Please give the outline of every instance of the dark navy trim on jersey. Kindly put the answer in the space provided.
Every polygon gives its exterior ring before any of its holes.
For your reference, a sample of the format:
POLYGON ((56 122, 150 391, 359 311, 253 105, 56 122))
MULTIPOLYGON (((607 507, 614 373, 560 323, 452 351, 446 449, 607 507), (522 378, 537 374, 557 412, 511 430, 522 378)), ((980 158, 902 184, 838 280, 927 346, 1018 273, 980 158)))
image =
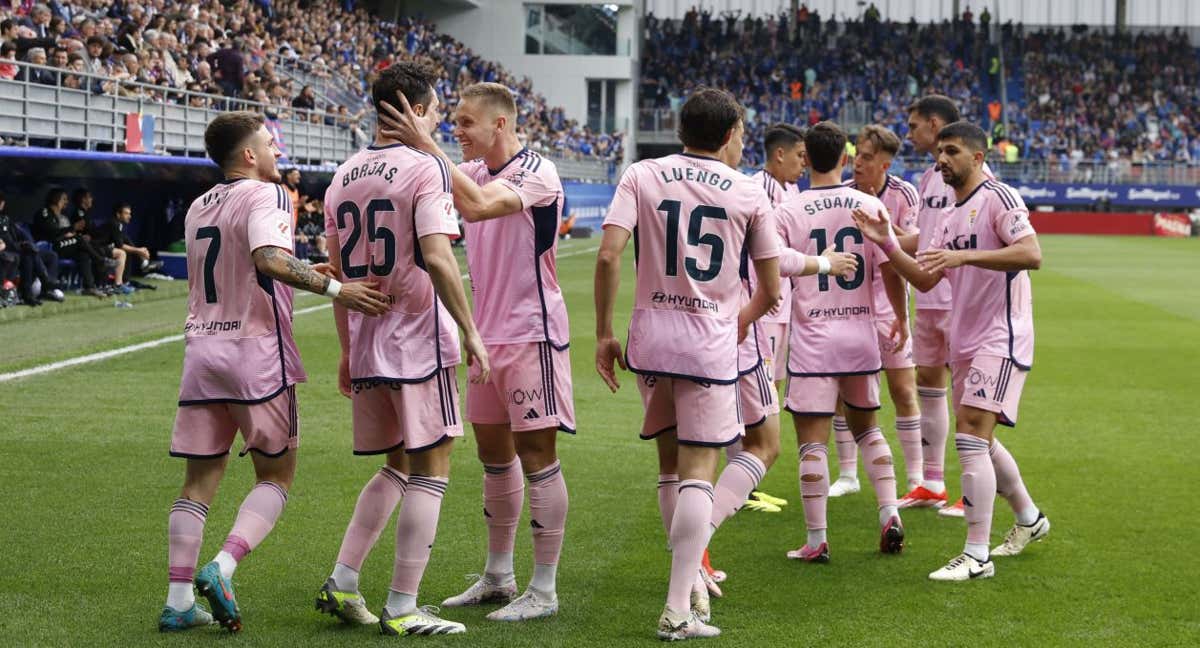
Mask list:
POLYGON ((836 184, 834 185, 829 185, 814 187, 809 187, 808 191, 809 190, 815 191, 819 191, 837 189, 845 188, 847 186, 840 184, 836 184))
POLYGON ((353 450, 353 454, 359 456, 369 456, 383 454, 389 454, 403 447, 404 443, 402 440, 401 442, 388 448, 376 450, 353 450))
POLYGON ((558 423, 557 429, 561 432, 574 435, 577 434, 577 430, 561 423, 558 423))
POLYGON ((708 156, 685 152, 683 152, 678 154, 679 156, 696 159, 720 162, 719 158, 708 156))
MULTIPOLYGON (((532 206, 530 210, 534 226, 534 241, 535 245, 534 254, 535 274, 543 327, 543 339, 553 344, 548 325, 548 308, 546 304, 540 260, 543 254, 553 251, 558 231, 558 209, 559 201, 557 197, 553 202, 544 206, 532 206)), ((565 344, 562 349, 567 348, 565 344)))
POLYGON ((524 147, 511 158, 497 169, 488 168, 489 175, 495 176, 502 172, 513 162, 524 155, 528 149, 524 147))
POLYGON ((182 400, 178 401, 178 406, 195 406, 215 404, 227 404, 254 405, 266 402, 278 396, 292 385, 285 384, 274 392, 264 397, 252 399, 223 398, 182 400))
POLYGON ((789 376, 802 377, 837 377, 867 375, 876 374, 884 369, 882 367, 872 370, 845 372, 811 373, 802 373, 791 370, 789 365, 787 370, 789 376))
MULTIPOLYGON (((739 433, 729 440, 722 442, 709 442, 691 441, 678 438, 677 434, 677 444, 698 447, 724 448, 734 444, 743 438, 743 433, 739 433)), ((693 486, 691 487, 700 488, 697 486, 693 486)))
POLYGON ((438 156, 433 156, 433 158, 437 164, 439 171, 441 174, 443 182, 443 191, 449 193, 452 191, 451 174, 445 161, 438 156))
POLYGON ((225 179, 217 182, 218 185, 231 185, 235 184, 244 180, 248 180, 248 178, 235 178, 233 179, 225 179))
POLYGON ((286 444, 283 449, 276 453, 270 453, 258 448, 249 447, 240 452, 238 456, 240 457, 252 452, 261 456, 272 458, 276 458, 281 457, 287 453, 290 448, 286 444))
POLYGON ((662 429, 657 432, 647 435, 643 433, 639 433, 639 437, 643 440, 651 440, 655 439, 665 433, 677 430, 677 425, 673 425, 662 429))
POLYGON ((276 334, 281 373, 281 382, 284 389, 288 384, 288 379, 286 371, 286 362, 282 337, 281 322, 279 314, 278 303, 275 292, 274 280, 257 269, 255 271, 257 282, 262 289, 270 296, 275 323, 276 334))
POLYGON ((915 190, 907 183, 895 176, 888 174, 886 186, 899 189, 910 207, 916 207, 920 202, 915 190))
POLYGON ((1019 272, 1006 272, 1006 298, 1005 302, 1006 310, 1006 321, 1008 333, 1008 355, 1010 360, 1019 368, 1026 371, 1032 370, 1032 364, 1024 364, 1016 359, 1014 351, 1015 335, 1012 320, 1012 281, 1021 273, 1019 272))
POLYGON ((954 207, 961 207, 969 201, 982 189, 991 181, 985 180, 976 187, 961 201, 954 203, 954 207))
POLYGON ((860 411, 876 411, 882 408, 881 406, 867 407, 858 406, 850 403, 846 400, 842 399, 843 404, 847 407, 853 410, 860 411))
POLYGON ((521 163, 520 167, 529 171, 535 174, 540 168, 542 159, 539 154, 532 151, 526 150, 525 154, 521 163))
POLYGON ((693 382, 720 385, 729 385, 736 384, 741 376, 730 379, 718 379, 666 372, 639 369, 631 365, 626 354, 626 365, 631 372, 640 375, 646 375, 677 379, 689 380, 693 382))
POLYGON ((387 145, 374 145, 374 144, 366 146, 366 150, 375 151, 380 151, 392 149, 402 147, 408 147, 403 143, 394 143, 387 145))
POLYGON ((984 184, 999 197, 1007 210, 1017 209, 1020 206, 1018 201, 1014 198, 1010 189, 1000 183, 993 180, 987 180, 984 184))
MULTIPOLYGON (((438 439, 430 444, 416 448, 405 448, 404 450, 405 454, 413 454, 425 451, 441 445, 454 437, 447 435, 443 435, 438 439)), ((410 487, 412 484, 412 479, 410 476, 410 487)))
POLYGON ((226 451, 209 455, 204 455, 185 453, 173 451, 169 451, 169 456, 178 458, 195 459, 213 459, 223 457, 230 454, 230 450, 226 450, 226 451))
POLYGON ((753 423, 748 423, 744 425, 745 429, 749 430, 750 429, 755 428, 765 423, 768 417, 765 415, 757 421, 753 423))
POLYGON ((799 411, 785 407, 784 409, 793 415, 817 417, 832 417, 837 413, 833 412, 815 412, 799 411))

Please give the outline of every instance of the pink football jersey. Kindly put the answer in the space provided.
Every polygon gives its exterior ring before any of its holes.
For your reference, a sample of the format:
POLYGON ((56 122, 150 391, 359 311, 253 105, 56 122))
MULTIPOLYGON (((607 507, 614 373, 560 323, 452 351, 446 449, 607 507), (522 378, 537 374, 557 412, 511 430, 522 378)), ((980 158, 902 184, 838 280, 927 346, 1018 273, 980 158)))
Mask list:
MULTIPOLYGON (((956 200, 953 188, 945 184, 937 165, 935 164, 924 172, 918 183, 920 205, 917 218, 918 234, 918 252, 930 246, 933 235, 940 231, 941 222, 956 200)), ((951 306, 949 285, 942 283, 927 292, 916 292, 916 309, 939 310, 949 310, 951 306)), ((995 178, 985 162, 983 170, 988 179, 995 178)))
MULTIPOLYGON (((917 229, 917 218, 920 202, 916 187, 895 175, 887 174, 885 185, 877 195, 887 210, 891 221, 905 233, 915 233, 917 229)), ((877 320, 890 322, 895 319, 895 314, 887 297, 880 270, 877 266, 873 279, 875 294, 876 316, 877 320)), ((857 189, 856 183, 852 182, 848 185, 857 189)))
MULTIPOLYGON (((1033 363, 1034 338, 1031 284, 1028 272, 1002 272, 965 265, 945 271, 945 279, 952 291, 953 306, 950 317, 949 334, 950 358, 952 362, 971 359, 978 355, 991 355, 1009 359, 1020 368, 1028 369, 1033 363)), ((987 180, 968 197, 949 211, 940 230, 930 242, 933 247, 960 250, 968 249, 989 250, 1001 249, 1035 233, 1029 219, 1028 209, 1016 189, 997 181, 987 180)))
POLYGON ((527 149, 523 149, 499 169, 489 169, 483 159, 460 164, 459 168, 481 186, 493 182, 500 182, 521 197, 522 210, 506 216, 465 224, 467 256, 474 301, 474 317, 484 342, 488 344, 505 344, 529 342, 547 342, 560 350, 568 347, 569 329, 567 311, 557 277, 556 258, 559 227, 561 223, 564 192, 554 163, 527 149))
POLYGON ((451 175, 443 160, 400 144, 362 149, 337 168, 324 198, 326 235, 337 237, 343 275, 347 281, 377 281, 377 290, 389 296, 390 309, 381 316, 367 316, 354 311, 348 312, 350 340, 349 362, 351 379, 357 381, 421 382, 430 378, 440 369, 460 363, 458 327, 436 295, 420 254, 419 238, 440 233, 454 238, 459 235, 451 194, 451 175))
POLYGON ((854 253, 859 257, 859 268, 851 277, 816 275, 790 278, 793 289, 792 316, 790 324, 788 369, 789 375, 806 376, 845 375, 876 372, 882 367, 875 325, 874 278, 877 265, 887 262, 887 257, 876 245, 865 239, 853 221, 852 212, 859 207, 872 214, 884 206, 878 199, 845 185, 810 188, 781 206, 775 213, 784 245, 807 255, 818 255, 831 244, 839 251, 854 253))
MULTIPOLYGON (((798 188, 793 184, 781 183, 763 169, 753 174, 751 178, 762 185, 773 207, 777 207, 784 202, 799 194, 798 188)), ((791 287, 790 282, 784 280, 780 287, 781 298, 779 308, 772 310, 759 321, 765 322, 786 324, 790 319, 791 287)))
POLYGON ((603 225, 621 227, 633 234, 637 276, 633 309, 626 352, 629 369, 639 373, 679 377, 713 383, 734 383, 738 376, 737 314, 743 302, 742 251, 750 261, 778 257, 780 247, 768 198, 759 184, 715 159, 686 153, 638 162, 625 170, 603 225))
POLYGON ((265 401, 306 378, 292 334, 292 288, 258 272, 251 253, 267 245, 293 252, 292 215, 288 196, 281 185, 246 179, 219 183, 192 203, 185 218, 189 296, 185 335, 185 349, 179 400, 180 406, 215 402, 250 403, 265 401))

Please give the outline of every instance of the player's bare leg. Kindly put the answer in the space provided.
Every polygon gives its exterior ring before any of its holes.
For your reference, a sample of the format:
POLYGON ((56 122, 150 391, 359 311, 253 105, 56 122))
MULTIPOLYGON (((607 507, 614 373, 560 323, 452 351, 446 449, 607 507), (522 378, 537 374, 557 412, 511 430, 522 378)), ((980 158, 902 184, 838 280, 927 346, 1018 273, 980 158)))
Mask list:
POLYGON ((209 602, 216 620, 232 632, 240 631, 242 624, 232 584, 232 577, 241 560, 265 539, 282 513, 295 474, 297 451, 288 450, 278 457, 271 457, 258 452, 249 453, 255 468, 256 484, 243 501, 231 530, 216 557, 198 572, 195 579, 197 589, 209 602))
POLYGON ((535 431, 522 431, 513 435, 517 455, 529 484, 529 494, 534 554, 534 570, 526 592, 503 608, 488 615, 488 620, 505 621, 518 621, 550 616, 557 613, 556 572, 561 550, 568 508, 568 494, 556 452, 556 442, 559 430, 554 427, 535 431))
POLYGON ((901 447, 904 459, 909 492, 923 483, 923 454, 920 424, 921 416, 917 393, 916 371, 910 367, 885 370, 890 398, 895 407, 896 425, 896 435, 901 447))
POLYGON ((806 543, 801 548, 787 553, 788 558, 814 562, 825 563, 829 561, 829 550, 827 538, 827 504, 829 489, 828 447, 831 417, 793 414, 799 452, 799 481, 807 532, 806 543))
POLYGON ((433 448, 410 454, 411 474, 407 490, 397 518, 397 536, 393 576, 386 604, 380 617, 381 634, 388 635, 430 634, 428 635, 465 633, 464 625, 437 617, 429 607, 421 608, 417 606, 417 594, 435 539, 442 501, 447 488, 453 439, 448 439, 433 448))
POLYGON ((847 422, 860 451, 876 496, 881 533, 880 540, 880 550, 885 553, 898 553, 903 550, 904 531, 897 507, 895 470, 891 450, 878 425, 876 409, 860 409, 846 403, 847 422))
POLYGON ((169 582, 167 599, 159 621, 159 631, 176 631, 213 623, 212 615, 196 604, 193 584, 208 508, 217 491, 229 459, 228 454, 206 459, 188 458, 186 465, 184 483, 178 499, 173 503, 169 516, 168 548, 169 582))
POLYGON ((386 454, 386 463, 366 484, 360 493, 351 519, 346 529, 333 571, 319 592, 316 601, 316 609, 335 616, 349 624, 370 625, 378 622, 378 617, 371 613, 360 591, 359 579, 362 566, 403 497, 408 485, 410 461, 402 448, 386 454))
POLYGON ((838 457, 839 473, 837 480, 830 484, 829 497, 839 497, 860 492, 861 488, 857 474, 858 447, 846 421, 844 403, 839 399, 836 406, 835 414, 832 420, 836 452, 838 457))
POLYGON ((900 500, 900 508, 941 508, 944 514, 961 516, 962 505, 961 500, 946 508, 947 492, 944 475, 945 448, 949 430, 949 417, 947 401, 947 387, 948 371, 945 366, 918 366, 916 372, 917 392, 921 419, 922 471, 922 484, 906 493, 900 500))
POLYGON ((484 516, 488 533, 488 554, 483 572, 466 591, 443 601, 442 606, 453 607, 499 602, 507 603, 517 596, 517 587, 514 574, 513 559, 516 531, 524 501, 525 481, 512 430, 508 423, 498 424, 472 424, 479 459, 484 466, 484 516))

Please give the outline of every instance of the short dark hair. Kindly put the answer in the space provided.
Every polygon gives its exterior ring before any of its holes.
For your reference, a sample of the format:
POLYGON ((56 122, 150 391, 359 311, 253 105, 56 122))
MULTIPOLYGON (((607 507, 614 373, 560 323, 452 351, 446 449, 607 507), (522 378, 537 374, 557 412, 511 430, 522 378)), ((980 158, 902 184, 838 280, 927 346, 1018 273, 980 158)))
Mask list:
POLYGON ((774 151, 780 148, 793 146, 799 142, 803 142, 805 135, 805 131, 798 127, 785 123, 777 123, 768 128, 764 137, 764 150, 767 157, 769 158, 773 155, 774 151))
POLYGON ((207 126, 204 137, 206 150, 211 160, 224 170, 234 152, 246 139, 260 128, 264 122, 263 114, 247 111, 234 111, 219 115, 207 126))
POLYGON ((931 94, 923 97, 910 106, 909 113, 914 112, 926 119, 937 117, 947 124, 959 121, 961 119, 959 111, 953 100, 946 96, 937 94, 931 94))
POLYGON ((115 204, 113 208, 113 213, 114 217, 122 211, 127 208, 131 209, 130 203, 122 201, 115 204))
POLYGON ((806 152, 811 168, 818 173, 826 173, 832 171, 839 163, 846 149, 847 136, 844 130, 833 121, 822 121, 808 129, 805 138, 806 152))
POLYGON ((88 189, 84 187, 80 187, 73 191, 71 197, 71 201, 77 205, 85 196, 89 196, 91 193, 88 189))
POLYGON ((891 156, 895 156, 900 150, 902 143, 899 137, 885 127, 877 124, 872 124, 863 127, 859 133, 857 143, 859 146, 864 141, 868 140, 872 142, 876 150, 891 156))
POLYGON ((104 46, 107 42, 105 38, 97 35, 92 36, 87 38, 85 45, 87 46, 96 45, 104 46))
POLYGON ((6 54, 11 52, 15 53, 17 49, 14 43, 8 41, 4 41, 0 46, 0 54, 6 54))
POLYGON ((702 86, 691 94, 681 108, 677 135, 685 147, 703 151, 715 151, 721 148, 728 133, 743 116, 744 111, 742 107, 728 91, 702 86))
POLYGON ((383 113, 382 103, 387 102, 400 109, 396 93, 402 93, 410 105, 421 104, 428 106, 432 99, 432 86, 438 79, 437 70, 426 60, 396 62, 382 71, 372 85, 372 96, 376 112, 383 113))
POLYGON ((7 32, 13 28, 16 23, 14 19, 5 19, 2 21, 0 21, 0 33, 7 32))
POLYGON ((61 188, 52 188, 47 194, 45 201, 45 206, 49 207, 60 201, 64 197, 66 197, 67 191, 61 188))
POLYGON ((938 142, 949 139, 960 139, 970 150, 986 152, 988 148, 988 141, 986 133, 977 125, 964 121, 956 121, 945 126, 937 133, 938 142))

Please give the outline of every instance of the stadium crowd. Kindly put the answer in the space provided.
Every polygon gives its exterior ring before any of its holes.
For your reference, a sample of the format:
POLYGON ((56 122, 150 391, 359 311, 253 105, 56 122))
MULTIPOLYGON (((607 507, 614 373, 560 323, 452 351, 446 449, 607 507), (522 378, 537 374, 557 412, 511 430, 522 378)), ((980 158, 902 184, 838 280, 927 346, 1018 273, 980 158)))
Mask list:
MULTIPOLYGON (((265 103, 268 118, 305 119, 349 130, 357 128, 367 112, 367 89, 376 73, 395 61, 421 56, 433 58, 444 67, 441 88, 450 107, 458 103, 452 88, 483 80, 505 83, 523 98, 519 113, 520 133, 529 147, 541 152, 572 158, 620 159, 623 135, 599 133, 567 117, 561 108, 550 106, 543 96, 533 92, 529 78, 517 78, 495 62, 483 59, 452 37, 437 32, 433 24, 409 18, 395 24, 377 19, 351 1, 317 12, 311 0, 239 0, 233 3, 148 0, 141 4, 124 0, 72 0, 38 4, 20 0, 2 0, 0 6, 0 79, 28 78, 32 82, 110 94, 224 109, 227 102, 204 94, 265 103), (301 86, 279 67, 297 68, 346 91, 343 104, 320 97, 312 86, 301 86), (16 61, 48 66, 57 70, 21 68, 16 61), (82 74, 101 75, 107 80, 93 79, 82 74)), ((442 124, 443 140, 451 140, 449 122, 442 124)))
MULTIPOLYGON (((1200 99, 1193 90, 1200 82, 1200 59, 1181 29, 1166 33, 1118 34, 1105 30, 1055 29, 1028 31, 1020 24, 1006 23, 996 29, 1002 49, 989 45, 988 28, 992 19, 985 9, 978 17, 967 9, 959 20, 928 24, 889 22, 872 3, 856 18, 838 21, 802 6, 797 15, 750 15, 694 9, 677 21, 647 16, 642 66, 641 107, 676 110, 694 88, 707 84, 732 91, 747 108, 747 138, 758 142, 768 125, 780 121, 801 125, 841 118, 845 106, 866 104, 863 121, 883 124, 902 135, 907 132, 907 107, 915 97, 932 92, 946 93, 960 104, 964 120, 991 126, 993 137, 1014 145, 1019 158, 1067 164, 1086 162, 1139 165, 1160 162, 1200 164, 1200 136, 1195 125, 1200 99), (1008 98, 1006 132, 1001 124, 1000 52, 1017 96, 1008 98)), ((747 165, 760 166, 762 151, 747 149, 747 165)), ((907 141, 901 155, 913 154, 907 141)))

